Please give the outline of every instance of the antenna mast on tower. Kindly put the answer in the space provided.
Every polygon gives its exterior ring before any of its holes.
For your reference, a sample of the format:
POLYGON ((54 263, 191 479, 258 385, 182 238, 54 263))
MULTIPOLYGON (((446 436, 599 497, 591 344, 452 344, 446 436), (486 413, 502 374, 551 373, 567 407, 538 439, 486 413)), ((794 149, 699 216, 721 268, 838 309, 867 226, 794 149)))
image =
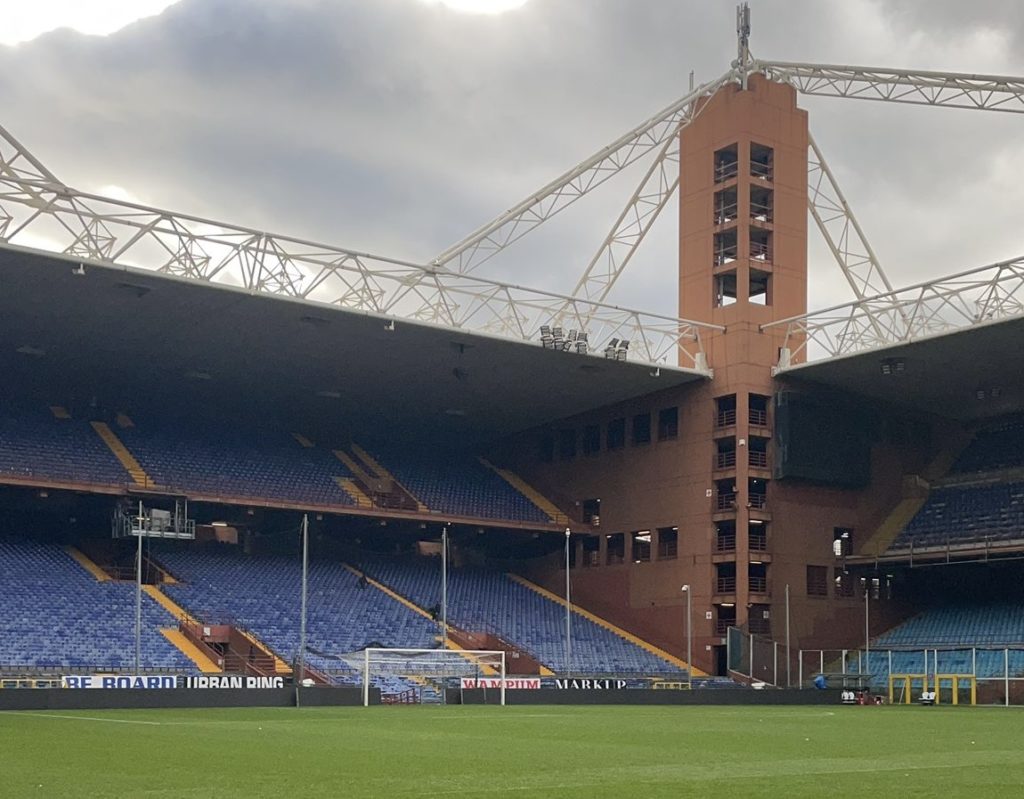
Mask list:
POLYGON ((741 85, 745 91, 748 87, 749 65, 751 61, 749 45, 749 40, 751 27, 750 22, 750 10, 748 1, 737 6, 737 22, 738 56, 735 66, 740 69, 741 85))

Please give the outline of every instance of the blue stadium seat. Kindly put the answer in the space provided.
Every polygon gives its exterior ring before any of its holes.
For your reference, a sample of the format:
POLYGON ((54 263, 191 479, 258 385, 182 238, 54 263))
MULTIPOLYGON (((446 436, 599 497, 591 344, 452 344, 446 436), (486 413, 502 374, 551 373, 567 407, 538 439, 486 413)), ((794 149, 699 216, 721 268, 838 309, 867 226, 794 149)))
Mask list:
MULTIPOLYGON (((490 633, 526 652, 556 672, 566 672, 565 651, 565 607, 514 581, 502 572, 473 568, 458 568, 450 571, 448 593, 448 618, 452 624, 469 632, 490 633)), ((575 612, 571 617, 572 635, 572 672, 579 674, 607 674, 678 675, 686 673, 678 667, 575 612)), ((374 577, 421 607, 431 607, 440 602, 440 570, 438 564, 425 559, 406 562, 380 562, 367 567, 374 577)))
MULTIPOLYGON (((246 557, 228 549, 216 552, 165 546, 155 557, 183 582, 163 588, 179 604, 200 618, 232 623, 252 632, 286 661, 293 662, 298 652, 301 569, 300 559, 277 556, 246 557)), ((322 671, 352 671, 350 659, 337 659, 339 655, 355 652, 374 642, 387 647, 430 648, 437 646, 438 626, 375 588, 359 588, 358 578, 338 562, 312 561, 309 570, 307 628, 307 662, 322 671)))
POLYGON ((332 453, 324 449, 302 447, 289 433, 226 423, 213 428, 194 422, 188 423, 136 418, 136 427, 119 430, 118 435, 156 484, 191 493, 236 498, 265 499, 324 506, 351 506, 355 501, 335 483, 334 477, 350 477, 349 471, 332 453))
POLYGON ((506 520, 528 523, 551 524, 551 519, 544 512, 495 472, 482 464, 471 454, 437 450, 429 452, 380 446, 373 448, 373 454, 413 496, 419 499, 433 511, 449 515, 483 519, 506 520))
MULTIPOLYGON (((0 666, 22 669, 110 670, 131 671, 134 667, 135 587, 132 583, 98 582, 59 546, 25 539, 0 538, 0 655, 0 666)), ((159 627, 173 627, 176 623, 171 615, 147 596, 143 594, 142 668, 177 673, 195 673, 196 666, 159 632, 159 627)))
POLYGON ((6 405, 0 413, 0 474, 22 478, 35 478, 58 481, 122 486, 131 481, 130 477, 117 459, 86 421, 75 419, 58 419, 46 408, 16 408, 6 405))
POLYGON ((925 504, 890 546, 891 551, 932 546, 941 546, 974 540, 1005 541, 1024 539, 1024 482, 1015 482, 980 486, 950 486, 932 490, 925 504))

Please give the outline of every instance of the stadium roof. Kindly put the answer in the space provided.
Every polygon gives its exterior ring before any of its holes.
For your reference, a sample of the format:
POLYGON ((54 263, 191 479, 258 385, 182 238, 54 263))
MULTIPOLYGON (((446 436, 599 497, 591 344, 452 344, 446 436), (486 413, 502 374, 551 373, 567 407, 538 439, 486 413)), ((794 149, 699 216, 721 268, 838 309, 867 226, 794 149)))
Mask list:
POLYGON ((827 386, 839 391, 964 421, 973 421, 1021 411, 1024 405, 1024 358, 1021 345, 1024 340, 1024 315, 892 346, 878 348, 787 368, 778 372, 781 378, 827 386))
POLYGON ((538 345, 306 301, 261 295, 242 289, 193 282, 140 269, 87 264, 83 269, 76 259, 0 245, 0 364, 7 393, 23 393, 57 404, 90 401, 92 397, 109 410, 147 409, 193 413, 202 406, 214 413, 246 413, 300 430, 359 435, 396 433, 429 440, 448 439, 470 444, 653 392, 701 380, 707 376, 698 371, 626 362, 543 349, 538 345))

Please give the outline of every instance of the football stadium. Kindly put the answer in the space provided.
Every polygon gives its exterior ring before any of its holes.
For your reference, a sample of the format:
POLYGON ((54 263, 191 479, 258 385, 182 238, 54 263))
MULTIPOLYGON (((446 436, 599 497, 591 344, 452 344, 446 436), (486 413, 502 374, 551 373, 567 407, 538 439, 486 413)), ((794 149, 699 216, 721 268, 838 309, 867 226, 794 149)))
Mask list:
POLYGON ((750 53, 750 10, 737 8, 737 58, 719 78, 703 83, 428 262, 416 263, 80 191, 64 184, 16 134, 0 127, 0 795, 11 796, 676 796, 697 789, 736 796, 903 795, 1017 795, 1022 783, 1019 706, 1024 702, 1024 262, 1016 257, 903 287, 883 269, 813 134, 803 97, 930 107, 930 113, 1024 113, 1024 78, 759 60, 750 53), (641 160, 647 169, 572 291, 560 294, 491 279, 478 268, 618 173, 641 160), (678 229, 678 313, 671 317, 610 303, 613 288, 665 208, 663 223, 678 229), (820 234, 853 300, 816 311, 809 287, 808 238, 820 234))

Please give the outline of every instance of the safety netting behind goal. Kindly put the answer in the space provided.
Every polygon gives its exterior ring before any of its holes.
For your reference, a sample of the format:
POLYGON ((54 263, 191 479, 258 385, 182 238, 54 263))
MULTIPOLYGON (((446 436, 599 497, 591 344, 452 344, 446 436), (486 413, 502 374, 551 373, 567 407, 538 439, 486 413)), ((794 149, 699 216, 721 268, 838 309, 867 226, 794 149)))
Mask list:
POLYGON ((493 690, 504 705, 505 675, 505 653, 500 651, 368 648, 362 652, 362 679, 364 706, 370 703, 370 688, 374 687, 380 690, 382 704, 402 704, 445 703, 445 689, 461 689, 467 685, 493 690))

